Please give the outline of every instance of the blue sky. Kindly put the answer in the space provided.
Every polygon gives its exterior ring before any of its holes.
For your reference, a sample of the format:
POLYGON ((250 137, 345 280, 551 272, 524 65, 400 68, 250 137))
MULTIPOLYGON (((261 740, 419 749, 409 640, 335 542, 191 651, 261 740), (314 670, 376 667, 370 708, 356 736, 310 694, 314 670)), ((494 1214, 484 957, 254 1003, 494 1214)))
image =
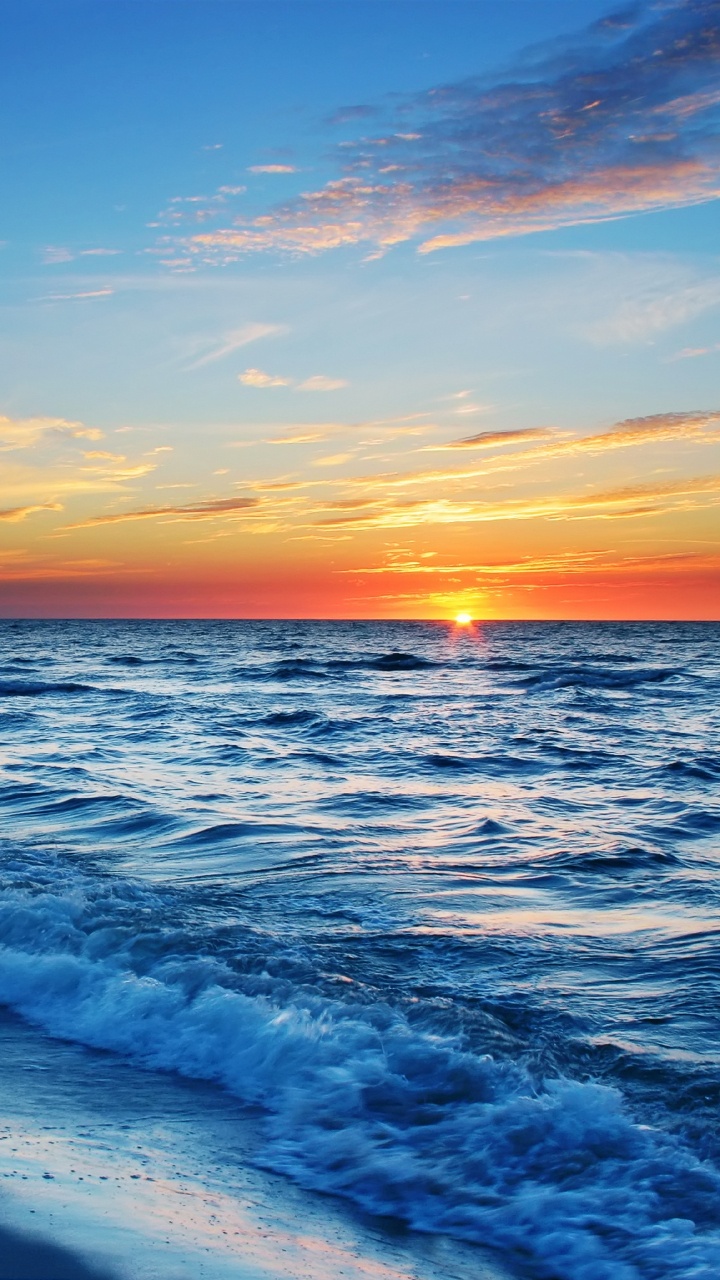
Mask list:
POLYGON ((4 130, 0 332, 1 484, 0 611, 115 612, 174 611, 276 613, 288 579, 297 585, 290 612, 442 616, 457 605, 493 616, 584 615, 601 599, 603 613, 650 615, 671 590, 680 613, 702 614, 717 553, 716 497, 720 286, 717 233, 720 6, 713 0, 672 0, 628 6, 573 1, 335 0, 331 3, 123 0, 5 1, 3 15, 9 62, 0 85, 4 130))

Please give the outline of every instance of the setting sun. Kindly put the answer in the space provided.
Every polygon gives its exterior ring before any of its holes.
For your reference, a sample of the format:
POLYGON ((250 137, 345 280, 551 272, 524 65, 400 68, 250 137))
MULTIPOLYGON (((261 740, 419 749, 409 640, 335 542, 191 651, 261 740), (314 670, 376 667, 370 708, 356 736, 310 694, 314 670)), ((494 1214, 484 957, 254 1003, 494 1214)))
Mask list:
POLYGON ((468 626, 472 624, 473 620, 472 615, 467 612, 459 612, 455 617, 455 623, 459 626, 468 626))

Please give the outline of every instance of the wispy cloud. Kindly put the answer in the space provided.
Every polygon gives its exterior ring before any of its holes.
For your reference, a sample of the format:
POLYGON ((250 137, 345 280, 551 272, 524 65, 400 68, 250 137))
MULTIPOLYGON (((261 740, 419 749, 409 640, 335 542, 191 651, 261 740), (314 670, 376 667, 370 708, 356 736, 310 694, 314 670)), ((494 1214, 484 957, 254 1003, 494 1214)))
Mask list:
POLYGON ((302 444, 319 442, 327 438, 328 432, 324 430, 320 431, 309 431, 306 429, 300 429, 296 431, 290 431, 280 436, 270 438, 265 442, 276 445, 302 444))
POLYGON ((641 485, 630 485, 587 493, 511 499, 501 501, 455 500, 443 498, 392 501, 387 498, 372 513, 326 518, 316 522, 318 528, 343 527, 365 527, 398 528, 425 525, 465 524, 542 518, 554 520, 617 519, 660 514, 673 509, 688 509, 699 506, 715 505, 720 499, 720 474, 641 485))
POLYGON ((62 505, 54 502, 45 502, 47 503, 36 504, 11 508, 0 509, 0 521, 14 523, 24 521, 28 516, 41 511, 59 511, 63 509, 62 505))
POLYGON ((322 375, 314 375, 298 383, 294 379, 269 374, 255 368, 249 368, 239 375, 239 380, 245 385, 260 388, 283 387, 293 386, 296 391, 311 392, 331 392, 348 386, 345 380, 332 378, 322 375))
POLYGON ((77 558, 55 561, 49 561, 29 555, 26 551, 20 550, 9 558, 5 553, 0 558, 0 581, 7 582, 57 580, 84 578, 110 577, 114 580, 119 575, 136 575, 149 572, 145 566, 127 566, 111 560, 95 558, 77 558))
POLYGON ((515 430, 493 431, 487 431, 452 441, 442 445, 428 445, 423 447, 423 451, 438 451, 452 449, 488 448, 527 443, 537 440, 544 440, 551 437, 556 433, 544 428, 524 428, 515 430))
POLYGON ((314 375, 299 383, 296 388, 298 391, 315 392, 327 392, 341 389, 349 385, 345 380, 332 378, 322 375, 314 375))
POLYGON ((269 175, 292 174, 297 172, 296 166, 282 164, 266 164, 264 165, 255 165, 249 167, 248 172, 255 174, 271 174, 269 175))
POLYGON ((697 358, 709 355, 720 353, 720 343, 716 343, 706 347, 692 348, 684 348, 670 359, 674 361, 684 359, 697 358))
POLYGON ((463 575, 505 579, 517 576, 559 575, 563 578, 569 574, 584 574, 590 572, 606 572, 608 568, 667 567, 690 562, 703 565, 719 563, 720 555, 709 553, 685 552, 645 555, 620 554, 613 549, 599 549, 590 551, 575 550, 538 556, 524 556, 508 560, 442 563, 414 558, 408 555, 391 557, 383 565, 367 565, 339 570, 343 575, 357 574, 370 575, 424 575, 441 577, 463 575))
POLYGON ((63 246, 46 246, 42 252, 43 264, 48 265, 58 265, 70 262, 79 257, 106 257, 119 255, 122 251, 118 249, 101 247, 73 250, 63 246))
POLYGON ((680 440, 693 440, 699 442, 716 441, 720 435, 720 410, 671 412, 624 420, 616 424, 611 430, 594 435, 587 436, 568 444, 557 446, 555 451, 590 452, 600 452, 661 441, 680 440))
POLYGON ((37 300, 39 301, 69 301, 95 299, 108 297, 114 294, 114 289, 108 287, 102 289, 79 291, 67 293, 55 293, 44 295, 37 300))
POLYGON ((217 361, 252 343, 268 337, 278 336, 287 332, 287 326, 283 325, 256 322, 247 324, 238 329, 232 330, 224 334, 220 342, 203 355, 188 365, 188 369, 195 369, 217 361))
POLYGON ((70 530, 131 521, 157 519, 202 520, 240 516, 244 513, 252 510, 260 505, 260 498, 231 497, 230 498, 214 499, 186 504, 146 508, 92 517, 86 520, 66 526, 70 530))
MULTIPOLYGON (((478 78, 436 87, 380 111, 389 125, 384 131, 344 140, 337 150, 338 175, 325 185, 250 221, 240 218, 184 239, 184 251, 213 262, 229 261, 244 253, 266 250, 310 254, 345 245, 367 244, 374 253, 415 238, 422 253, 484 240, 707 201, 720 195, 720 159, 716 142, 720 103, 717 81, 720 52, 720 17, 717 0, 647 1, 591 25, 576 39, 559 43, 522 62, 515 72, 493 83, 478 78)), ((349 108, 341 119, 361 124, 373 108, 349 108)))
POLYGON ((103 432, 96 428, 86 427, 80 422, 69 421, 61 418, 39 417, 24 419, 16 419, 0 416, 0 450, 12 450, 28 448, 34 446, 44 437, 54 437, 58 439, 76 439, 99 440, 103 438, 103 432))
POLYGON ((539 444, 490 459, 481 466, 428 472, 418 471, 393 477, 391 482, 399 486, 422 483, 428 479, 436 480, 467 479, 500 471, 517 470, 543 461, 585 453, 597 454, 662 442, 716 443, 720 438, 720 410, 670 412, 623 420, 604 431, 588 435, 558 438, 560 434, 547 428, 533 428, 508 431, 489 432, 440 445, 423 446, 420 452, 438 452, 457 449, 494 448, 504 445, 539 444))
POLYGON ((601 346, 618 342, 634 343, 652 340, 669 329, 682 325, 720 304, 720 279, 716 274, 702 280, 688 281, 675 277, 659 263, 655 266, 657 280, 636 278, 631 281, 628 295, 610 315, 582 326, 582 330, 593 343, 601 346))

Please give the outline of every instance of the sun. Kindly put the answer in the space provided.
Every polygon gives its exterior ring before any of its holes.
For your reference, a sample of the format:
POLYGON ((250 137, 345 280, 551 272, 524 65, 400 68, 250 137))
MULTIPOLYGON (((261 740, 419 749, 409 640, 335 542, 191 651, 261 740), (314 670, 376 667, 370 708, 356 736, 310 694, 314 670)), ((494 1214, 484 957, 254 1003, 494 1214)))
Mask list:
POLYGON ((465 627, 471 625, 473 621, 473 618, 471 614, 467 612, 458 612, 455 617, 455 621, 456 625, 465 627))

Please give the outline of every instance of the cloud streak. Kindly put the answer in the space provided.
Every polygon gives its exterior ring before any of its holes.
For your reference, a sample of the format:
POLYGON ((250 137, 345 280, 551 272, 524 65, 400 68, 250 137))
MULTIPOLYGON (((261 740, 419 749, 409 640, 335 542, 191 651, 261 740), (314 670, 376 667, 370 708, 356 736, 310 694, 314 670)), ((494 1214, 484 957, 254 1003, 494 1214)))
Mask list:
POLYGON ((573 551, 489 562, 440 564, 397 558, 383 565, 363 566, 339 570, 345 576, 365 575, 378 576, 392 575, 409 576, 418 575, 442 578, 470 575, 477 579, 498 579, 509 582, 516 578, 534 579, 538 577, 551 576, 564 580, 568 575, 602 574, 645 569, 682 572, 688 569, 716 569, 720 564, 720 555, 711 553, 679 552, 644 555, 620 555, 614 550, 573 551))
POLYGON ((329 392, 341 389, 348 385, 346 381, 342 379, 331 378, 324 375, 313 375, 298 383, 294 379, 269 374, 256 368, 249 368, 239 375, 239 381, 245 385, 260 388, 285 387, 293 386, 295 391, 308 392, 329 392))
MULTIPOLYGON (((257 218, 218 225, 184 239, 185 251, 209 262, 230 261, 243 254, 266 250, 308 255, 339 247, 365 244, 374 255, 404 241, 418 240, 421 253, 507 236, 703 202, 720 196, 720 151, 717 140, 720 100, 717 83, 720 60, 720 7, 717 0, 673 0, 660 4, 647 2, 593 24, 577 39, 545 50, 522 63, 513 74, 494 83, 472 78, 395 102, 394 115, 382 111, 389 127, 378 133, 345 138, 337 149, 338 176, 257 218)), ((348 126, 359 125, 368 113, 340 116, 348 126)))
POLYGON ((423 451, 430 452, 452 449, 491 448, 507 445, 521 444, 537 440, 544 440, 550 438, 554 433, 548 429, 538 428, 524 428, 515 430, 493 431, 487 431, 455 440, 443 445, 434 445, 424 446, 423 451))
POLYGON ((69 529, 78 529, 141 520, 159 519, 192 520, 205 520, 226 517, 237 517, 260 506, 260 500, 256 498, 231 497, 223 499, 213 499, 187 504, 147 508, 96 516, 65 527, 69 529))
POLYGON ((324 518, 316 522, 318 528, 341 527, 345 529, 367 527, 394 528, 427 525, 467 524, 510 520, 549 519, 553 520, 612 519, 662 514, 673 509, 685 509, 716 504, 720 499, 720 474, 644 485, 628 485, 613 489, 582 494, 550 495, 545 497, 509 499, 499 501, 436 499, 394 500, 386 498, 376 504, 378 509, 367 514, 324 518))
POLYGON ((23 506, 0 510, 0 521, 4 522, 15 523, 23 521, 30 515, 42 511, 59 511, 63 509, 62 505, 54 502, 46 502, 46 503, 23 506))
POLYGON ((238 329, 230 331, 223 335, 221 342, 205 354, 191 363, 187 369, 196 369, 225 358, 241 348, 267 337, 278 336, 287 332, 287 327, 282 325, 263 323, 249 323, 238 329))

